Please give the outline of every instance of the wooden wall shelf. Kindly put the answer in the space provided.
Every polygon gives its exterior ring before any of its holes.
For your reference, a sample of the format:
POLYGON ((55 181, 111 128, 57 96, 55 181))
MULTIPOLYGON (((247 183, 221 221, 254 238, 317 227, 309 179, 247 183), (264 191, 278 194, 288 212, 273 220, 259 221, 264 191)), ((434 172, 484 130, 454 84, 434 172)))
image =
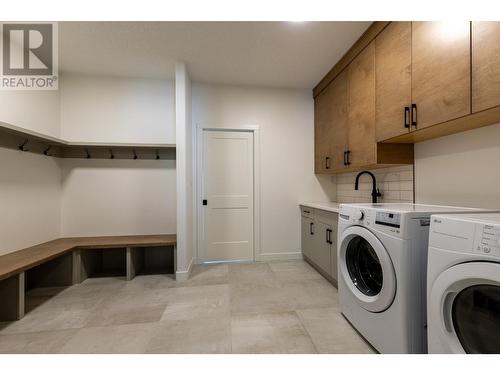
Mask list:
POLYGON ((107 159, 170 160, 175 160, 176 144, 115 143, 93 142, 70 142, 54 137, 43 134, 0 121, 0 147, 15 149, 26 152, 41 154, 48 156, 62 158, 107 159))

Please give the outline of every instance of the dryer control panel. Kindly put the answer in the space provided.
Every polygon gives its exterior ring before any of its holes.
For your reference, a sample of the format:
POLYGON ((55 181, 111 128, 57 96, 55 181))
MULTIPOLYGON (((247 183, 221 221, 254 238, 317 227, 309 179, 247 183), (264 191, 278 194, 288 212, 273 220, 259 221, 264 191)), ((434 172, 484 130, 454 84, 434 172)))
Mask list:
POLYGON ((476 225, 476 233, 474 247, 474 251, 478 253, 495 255, 500 256, 500 227, 491 225, 476 225))

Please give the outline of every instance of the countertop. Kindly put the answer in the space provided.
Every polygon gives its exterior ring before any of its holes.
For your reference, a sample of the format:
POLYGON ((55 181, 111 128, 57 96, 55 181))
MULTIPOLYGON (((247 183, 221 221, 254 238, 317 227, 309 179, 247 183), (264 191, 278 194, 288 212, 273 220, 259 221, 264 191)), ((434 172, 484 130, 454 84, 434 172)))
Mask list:
POLYGON ((339 213, 339 206, 340 204, 336 202, 308 202, 306 203, 300 203, 300 206, 308 207, 316 209, 318 209, 331 212, 339 213))

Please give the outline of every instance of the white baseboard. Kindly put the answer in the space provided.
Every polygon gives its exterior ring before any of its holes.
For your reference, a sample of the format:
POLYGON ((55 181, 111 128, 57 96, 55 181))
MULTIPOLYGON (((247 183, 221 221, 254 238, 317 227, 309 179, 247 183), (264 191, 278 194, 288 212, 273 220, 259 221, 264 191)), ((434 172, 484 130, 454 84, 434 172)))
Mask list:
POLYGON ((286 260, 300 260, 304 259, 301 252, 289 252, 285 253, 270 253, 260 254, 259 259, 257 260, 265 262, 269 261, 286 260))
POLYGON ((187 281, 189 279, 194 262, 194 258, 192 258, 189 265, 187 270, 181 271, 176 271, 175 277, 176 275, 176 281, 183 282, 183 281, 187 281))

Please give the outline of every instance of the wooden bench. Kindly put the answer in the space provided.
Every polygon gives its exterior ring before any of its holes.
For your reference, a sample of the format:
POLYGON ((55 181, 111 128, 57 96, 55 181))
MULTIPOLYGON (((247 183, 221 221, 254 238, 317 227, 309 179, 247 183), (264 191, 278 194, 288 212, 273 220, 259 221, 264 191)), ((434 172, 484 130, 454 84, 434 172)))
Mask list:
POLYGON ((175 234, 168 234, 164 235, 110 236, 102 237, 87 237, 65 238, 58 239, 0 256, 0 321, 19 320, 25 315, 25 291, 28 286, 44 287, 73 285, 80 283, 92 274, 95 269, 102 265, 103 254, 114 249, 120 252, 119 256, 120 262, 124 264, 126 278, 131 281, 140 270, 145 261, 145 252, 148 248, 173 247, 174 263, 174 274, 176 265, 176 247, 177 243, 175 234))

